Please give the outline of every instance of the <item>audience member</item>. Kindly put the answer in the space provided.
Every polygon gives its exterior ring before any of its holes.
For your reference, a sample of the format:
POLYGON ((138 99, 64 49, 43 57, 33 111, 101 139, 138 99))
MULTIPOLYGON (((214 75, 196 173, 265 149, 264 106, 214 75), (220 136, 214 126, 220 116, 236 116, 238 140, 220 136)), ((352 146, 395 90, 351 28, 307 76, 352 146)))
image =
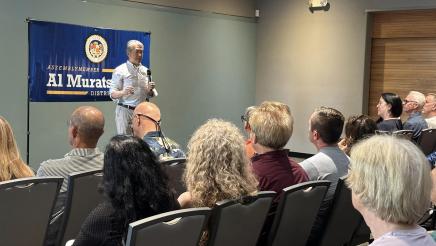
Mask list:
POLYGON ((74 172, 95 170, 96 169, 102 169, 103 165, 103 154, 96 146, 98 141, 104 130, 104 117, 102 112, 97 108, 90 106, 83 106, 74 110, 68 122, 68 134, 69 144, 74 148, 63 157, 65 158, 56 159, 52 159, 42 162, 37 172, 37 176, 41 177, 46 176, 62 176, 64 179, 60 192, 62 193, 67 191, 69 174, 74 172))
MULTIPOLYGON (((71 173, 83 171, 89 171, 103 168, 103 154, 96 146, 98 141, 104 130, 104 117, 102 112, 95 107, 87 106, 82 106, 73 111, 68 122, 68 135, 69 143, 73 149, 62 158, 58 159, 52 159, 42 162, 37 172, 37 176, 41 177, 50 176, 60 176, 64 178, 60 192, 57 198, 55 206, 53 210, 54 214, 58 214, 63 208, 67 197, 66 192, 68 188, 68 177, 71 173)), ((64 217, 60 216, 49 225, 45 243, 46 246, 50 246, 54 245, 59 227, 64 217)))
POLYGON ((386 131, 391 132, 404 129, 400 117, 403 110, 401 98, 397 94, 391 93, 382 93, 382 94, 377 105, 377 113, 380 117, 377 121, 377 127, 379 131, 386 131))
POLYGON ((374 120, 365 115, 360 115, 358 116, 353 116, 349 117, 345 125, 345 138, 340 141, 338 145, 348 156, 353 145, 362 139, 373 135, 377 129, 377 126, 374 120))
POLYGON ((411 142, 406 140, 384 135, 379 135, 360 142, 351 151, 351 162, 349 175, 346 181, 352 192, 352 199, 353 205, 362 215, 370 229, 374 239, 372 246, 381 245, 436 245, 432 238, 428 235, 425 229, 418 226, 417 222, 427 210, 430 203, 430 195, 432 187, 432 181, 430 175, 430 169, 423 153, 411 142))
POLYGON ((105 201, 98 205, 89 215, 82 226, 80 231, 74 242, 74 246, 103 245, 109 245, 120 246, 124 244, 129 223, 157 214, 173 210, 178 209, 179 205, 170 190, 167 183, 167 178, 153 153, 145 142, 138 138, 129 136, 120 135, 112 138, 106 148, 104 157, 103 180, 103 190, 105 197, 105 201))
POLYGON ((292 185, 303 182, 308 181, 307 175, 299 165, 288 157, 289 149, 284 148, 291 136, 293 131, 293 119, 289 107, 283 103, 266 101, 252 111, 250 115, 249 124, 251 128, 250 137, 253 147, 257 155, 252 157, 252 167, 259 181, 259 190, 264 191, 274 191, 278 194, 276 201, 278 200, 283 189, 292 185))
POLYGON ((424 116, 428 126, 428 128, 436 129, 436 94, 432 93, 428 93, 430 94, 427 94, 425 99, 425 103, 422 110, 422 113, 424 116))
POLYGON ((178 199, 181 207, 213 207, 216 202, 226 199, 237 199, 247 195, 256 194, 256 190, 257 182, 250 168, 248 159, 245 154, 244 139, 239 130, 231 123, 217 119, 209 120, 195 131, 188 144, 188 154, 185 173, 185 178, 186 186, 188 191, 182 194, 178 199))
POLYGON ((169 138, 165 137, 161 129, 161 114, 159 109, 156 104, 149 102, 143 102, 138 105, 135 109, 133 113, 132 120, 132 128, 134 136, 141 138, 147 143, 159 160, 164 160, 174 158, 185 158, 185 153, 182 151, 177 143, 169 138))
POLYGON ((255 155, 255 151, 253 147, 253 145, 250 138, 251 128, 249 123, 249 119, 252 112, 255 108, 255 106, 251 106, 247 108, 246 109, 244 115, 241 116, 241 120, 243 124, 245 132, 247 133, 248 137, 245 142, 245 146, 246 154, 249 159, 253 157, 255 155))
POLYGON ((16 142, 12 128, 6 119, 0 116, 0 181, 6 181, 14 179, 34 176, 33 171, 25 163, 21 158, 16 142))
POLYGON ((337 184, 339 178, 347 174, 349 162, 348 156, 337 146, 341 135, 344 124, 344 117, 338 110, 326 107, 319 107, 311 116, 309 122, 309 139, 317 149, 318 153, 311 157, 301 162, 300 164, 306 172, 310 180, 327 180, 331 181, 329 188, 323 201, 308 240, 308 245, 316 245, 325 222, 325 218, 331 203, 337 184))
POLYGON ((422 93, 415 91, 410 91, 406 97, 403 102, 403 109, 405 113, 409 116, 407 120, 403 125, 404 129, 413 131, 412 140, 417 141, 420 135, 422 130, 428 128, 427 123, 424 119, 421 114, 423 107, 425 103, 425 97, 422 93))

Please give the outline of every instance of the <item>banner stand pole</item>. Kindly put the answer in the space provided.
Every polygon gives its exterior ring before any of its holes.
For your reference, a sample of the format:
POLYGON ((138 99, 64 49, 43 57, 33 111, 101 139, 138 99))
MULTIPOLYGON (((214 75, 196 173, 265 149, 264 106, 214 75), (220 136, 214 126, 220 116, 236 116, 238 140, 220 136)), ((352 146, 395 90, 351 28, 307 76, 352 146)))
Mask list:
MULTIPOLYGON (((28 70, 27 81, 27 120, 26 139, 26 161, 27 165, 30 165, 29 161, 30 159, 30 87, 29 83, 30 75, 29 77, 29 72, 28 70)), ((28 55, 29 53, 30 36, 29 33, 29 24, 28 26, 28 55)), ((25 20, 27 24, 32 20, 29 17, 25 20)))

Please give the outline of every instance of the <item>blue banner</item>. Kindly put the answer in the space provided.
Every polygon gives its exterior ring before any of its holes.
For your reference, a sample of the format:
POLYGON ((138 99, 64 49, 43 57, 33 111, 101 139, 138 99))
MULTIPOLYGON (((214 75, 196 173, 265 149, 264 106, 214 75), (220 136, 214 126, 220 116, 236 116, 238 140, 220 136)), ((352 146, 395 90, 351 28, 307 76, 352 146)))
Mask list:
POLYGON ((109 91, 113 70, 119 65, 127 61, 126 46, 127 42, 133 39, 141 41, 144 45, 144 50, 142 64, 149 68, 150 58, 150 33, 107 29, 40 21, 29 21, 29 90, 29 100, 35 102, 105 101, 110 100, 109 91))

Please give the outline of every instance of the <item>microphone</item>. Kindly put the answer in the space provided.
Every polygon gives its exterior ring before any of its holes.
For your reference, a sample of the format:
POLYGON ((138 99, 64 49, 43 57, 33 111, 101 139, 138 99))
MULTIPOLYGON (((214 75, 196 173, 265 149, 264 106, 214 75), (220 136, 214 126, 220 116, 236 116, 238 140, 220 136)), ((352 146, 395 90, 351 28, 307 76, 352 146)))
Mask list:
MULTIPOLYGON (((147 69, 147 76, 149 84, 151 81, 152 83, 152 78, 151 74, 152 74, 150 69, 147 69)), ((158 93, 156 89, 155 88, 151 91, 153 91, 153 95, 156 96, 158 95, 158 93)))

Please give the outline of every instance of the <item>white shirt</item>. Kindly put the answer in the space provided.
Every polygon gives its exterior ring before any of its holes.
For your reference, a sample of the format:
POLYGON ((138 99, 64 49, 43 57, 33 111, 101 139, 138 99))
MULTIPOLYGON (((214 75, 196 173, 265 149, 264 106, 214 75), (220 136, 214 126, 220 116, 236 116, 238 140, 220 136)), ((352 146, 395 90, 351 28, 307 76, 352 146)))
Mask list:
POLYGON ((429 128, 435 129, 436 127, 436 116, 435 116, 425 119, 428 125, 428 129, 429 128))
POLYGON ((127 86, 131 86, 134 87, 134 93, 129 95, 125 95, 118 99, 117 98, 117 102, 120 103, 131 106, 136 106, 140 103, 145 101, 146 99, 157 95, 157 91, 153 89, 153 96, 148 96, 149 89, 148 85, 149 83, 147 75, 147 68, 141 64, 137 66, 133 65, 129 60, 116 68, 113 73, 111 82, 110 95, 114 91, 120 91, 127 86))
POLYGON ((407 230, 401 230, 389 232, 385 234, 373 241, 369 246, 432 246, 436 245, 431 236, 427 232, 424 228, 417 226, 417 229, 407 230))

